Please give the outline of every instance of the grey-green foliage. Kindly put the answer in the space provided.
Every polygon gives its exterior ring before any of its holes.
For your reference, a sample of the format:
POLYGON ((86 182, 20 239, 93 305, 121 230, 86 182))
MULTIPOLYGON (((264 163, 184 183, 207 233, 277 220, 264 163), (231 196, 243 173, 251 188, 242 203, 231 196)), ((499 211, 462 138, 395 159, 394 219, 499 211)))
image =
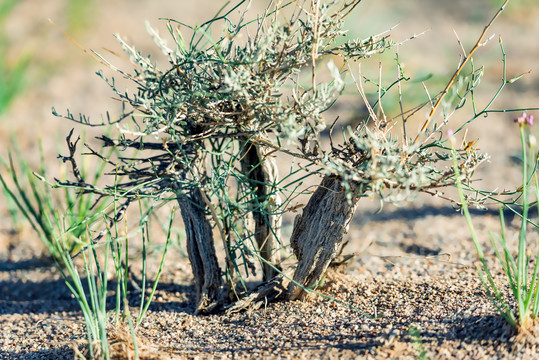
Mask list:
MULTIPOLYGON (((170 142, 187 140, 195 133, 204 133, 204 137, 219 136, 223 132, 258 134, 272 129, 279 137, 295 139, 310 133, 317 134, 326 127, 320 114, 338 97, 343 85, 338 69, 330 65, 332 81, 318 85, 316 89, 300 84, 298 77, 301 70, 311 62, 314 41, 312 30, 314 26, 310 17, 301 18, 297 18, 287 25, 276 22, 261 26, 254 37, 243 42, 238 39, 246 24, 240 21, 236 26, 225 26, 222 34, 216 41, 211 38, 211 29, 215 20, 193 29, 194 34, 190 42, 185 42, 179 28, 173 29, 174 22, 169 22, 168 28, 176 46, 169 48, 154 29, 149 29, 163 52, 169 57, 171 67, 164 71, 118 37, 133 62, 139 66, 131 78, 139 84, 138 94, 124 98, 145 114, 144 121, 133 130, 139 133, 150 134, 166 133, 170 142), (292 94, 283 95, 289 87, 292 94)), ((325 13, 327 6, 322 6, 320 13, 320 33, 316 56, 339 53, 349 58, 360 58, 387 48, 392 44, 381 39, 372 45, 371 41, 337 46, 335 40, 344 34, 341 20, 332 17, 325 13)), ((267 14, 263 22, 270 22, 275 15, 267 14)))
MULTIPOLYGON (((301 8, 292 13, 288 23, 279 23, 275 12, 269 11, 259 18, 257 30, 252 37, 240 39, 248 23, 242 19, 234 25, 227 21, 227 14, 213 19, 198 27, 190 27, 194 34, 187 42, 172 19, 167 25, 175 46, 169 47, 154 29, 148 28, 156 42, 168 57, 171 65, 167 70, 161 70, 151 60, 117 37, 136 66, 133 74, 121 73, 137 83, 137 93, 129 94, 116 89, 113 79, 106 79, 116 93, 142 115, 142 120, 122 125, 124 134, 142 142, 147 135, 166 139, 166 143, 181 144, 203 138, 216 143, 222 138, 234 138, 246 136, 266 146, 327 166, 327 170, 343 176, 351 170, 338 162, 339 156, 333 149, 315 154, 319 144, 320 133, 329 127, 322 115, 338 98, 344 86, 342 75, 344 68, 338 68, 330 59, 327 65, 330 81, 313 83, 300 79, 309 70, 314 56, 318 62, 333 56, 340 56, 347 61, 356 60, 384 51, 394 44, 385 37, 372 37, 364 41, 356 39, 344 42, 343 15, 359 2, 352 5, 336 2, 320 5, 318 21, 307 15, 301 8), (224 22, 223 31, 217 40, 212 37, 219 20, 224 22), (344 7, 335 11, 337 4, 344 7), (312 30, 316 27, 318 36, 312 30)), ((383 141, 385 148, 398 150, 394 139, 384 141, 378 132, 356 131, 352 135, 355 144, 383 141)), ((356 171, 352 178, 379 178, 376 174, 366 177, 364 171, 356 171)), ((362 156, 362 169, 368 168, 366 160, 378 161, 378 157, 362 156)), ((396 156, 386 156, 394 161, 387 166, 398 164, 396 156)), ((372 151, 370 144, 361 151, 372 151)), ((172 161, 185 162, 179 156, 172 161)))

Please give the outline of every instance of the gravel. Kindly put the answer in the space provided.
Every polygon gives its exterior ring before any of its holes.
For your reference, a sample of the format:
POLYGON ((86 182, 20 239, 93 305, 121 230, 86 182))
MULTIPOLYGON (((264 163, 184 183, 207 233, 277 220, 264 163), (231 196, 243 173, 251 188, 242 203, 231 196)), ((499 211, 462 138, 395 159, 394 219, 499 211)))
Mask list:
MULTIPOLYGON (((304 358, 427 359, 537 359, 537 337, 520 335, 499 316, 484 291, 473 265, 474 257, 473 248, 462 219, 457 213, 441 209, 434 213, 416 208, 408 209, 406 219, 399 215, 402 209, 395 209, 376 215, 368 210, 357 215, 349 235, 351 243, 344 252, 356 255, 344 267, 331 272, 320 290, 322 295, 299 301, 271 303, 259 310, 230 315, 195 316, 189 265, 179 253, 171 252, 154 301, 137 332, 143 359, 263 358, 280 359, 304 358)), ((38 244, 28 246, 31 236, 17 242, 0 262, 0 359, 70 359, 74 357, 74 349, 85 349, 85 329, 80 312, 57 270, 43 261, 35 258, 40 250, 38 244)), ((129 337, 125 328, 111 328, 109 334, 119 358, 127 358, 129 337)), ((475 220, 479 228, 493 228, 497 222, 494 215, 487 213, 475 220)), ((503 284, 504 279, 498 268, 493 267, 497 282, 503 284)), ((138 302, 135 295, 130 305, 133 315, 137 311, 138 302)), ((515 230, 516 224, 510 225, 510 229, 515 230)))
MULTIPOLYGON (((350 243, 345 252, 355 255, 344 268, 329 275, 321 292, 332 299, 320 296, 301 301, 272 303, 256 311, 230 315, 195 316, 190 270, 186 258, 171 250, 156 296, 144 321, 137 330, 142 359, 208 359, 219 358, 256 359, 336 358, 395 359, 537 359, 537 329, 530 334, 519 334, 500 317, 484 292, 474 268, 475 250, 462 217, 442 201, 417 199, 412 207, 387 207, 377 215, 377 202, 362 204, 347 237, 350 243)), ((78 306, 55 268, 42 259, 44 250, 29 228, 17 234, 9 229, 6 207, 1 203, 0 224, 0 359, 72 359, 85 348, 85 328, 78 306)), ((33 38, 40 44, 37 53, 49 62, 62 58, 62 73, 31 89, 14 105, 7 117, 27 157, 37 161, 35 136, 28 136, 28 130, 44 135, 46 158, 55 159, 58 152, 57 134, 66 134, 71 125, 49 115, 51 105, 97 115, 108 109, 100 80, 91 76, 78 49, 58 34, 48 33, 47 39, 33 38), (79 63, 63 63, 65 56, 73 56, 79 63)), ((414 74, 414 66, 430 65, 420 71, 431 72, 435 64, 445 71, 458 60, 454 51, 437 50, 433 45, 455 44, 453 29, 475 35, 483 28, 470 29, 468 17, 456 6, 457 13, 449 13, 442 2, 411 2, 397 6, 393 3, 369 1, 369 5, 380 9, 367 14, 400 15, 385 20, 373 15, 370 24, 389 26, 404 20, 397 38, 402 39, 437 24, 417 50, 410 46, 401 48, 410 73, 414 74)), ((207 17, 207 6, 186 2, 190 9, 179 8, 176 1, 132 5, 130 1, 107 2, 84 43, 89 48, 114 47, 104 42, 113 33, 129 34, 140 48, 156 49, 143 41, 152 41, 144 32, 143 19, 150 18, 154 24, 165 13, 183 20, 198 12, 200 20, 207 17)), ((468 139, 480 138, 481 149, 492 155, 492 163, 478 170, 484 188, 516 189, 520 180, 518 169, 511 165, 510 156, 518 153, 519 141, 509 115, 492 115, 473 123, 468 139)), ((528 45, 536 40, 538 11, 527 6, 522 12, 506 13, 497 24, 509 56, 509 72, 514 76, 527 71, 536 61, 538 52, 528 45)), ((44 2, 19 8, 21 16, 13 17, 13 25, 29 24, 28 29, 9 31, 23 39, 43 30, 43 18, 60 18, 59 2, 44 2)), ((508 94, 496 100, 496 108, 519 108, 537 102, 537 82, 532 74, 508 89, 508 94)), ((110 339, 118 360, 132 355, 125 327, 110 328, 110 339)), ((476 224, 487 245, 486 229, 499 229, 496 210, 476 214, 476 224)), ((505 279, 494 264, 492 251, 485 251, 498 283, 503 284, 505 279)), ((484 80, 499 84, 499 71, 490 69, 484 80)), ((0 133, 5 144, 10 144, 11 130, 0 133)), ((130 305, 135 314, 138 303, 133 299, 130 305)), ((510 232, 517 229, 508 218, 510 232)), ((58 166, 52 160, 47 166, 58 166)), ((60 173, 53 168, 49 174, 60 173)))

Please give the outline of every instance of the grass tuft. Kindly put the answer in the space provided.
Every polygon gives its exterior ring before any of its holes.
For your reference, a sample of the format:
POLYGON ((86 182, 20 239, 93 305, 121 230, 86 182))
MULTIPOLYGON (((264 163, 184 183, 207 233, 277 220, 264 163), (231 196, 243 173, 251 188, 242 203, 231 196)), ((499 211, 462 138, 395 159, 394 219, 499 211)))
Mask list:
MULTIPOLYGON (((527 237, 530 221, 537 229, 537 223, 529 218, 529 209, 538 203, 539 197, 539 183, 537 171, 537 150, 535 138, 530 133, 529 129, 533 122, 533 116, 524 113, 514 121, 518 124, 521 142, 522 160, 522 185, 518 190, 521 194, 521 213, 518 214, 521 222, 516 253, 514 256, 507 242, 507 234, 503 211, 507 204, 500 207, 499 215, 500 221, 500 234, 490 233, 490 243, 498 261, 501 266, 512 294, 512 299, 516 305, 516 309, 513 308, 513 303, 506 299, 503 291, 495 281, 485 257, 483 250, 478 238, 468 207, 467 201, 460 178, 458 165, 455 160, 453 165, 457 181, 456 185, 461 203, 461 208, 472 237, 481 264, 477 266, 480 278, 489 297, 500 314, 512 325, 526 332, 535 325, 539 309, 539 268, 537 262, 539 258, 539 237, 536 233, 535 254, 531 255, 527 237), (530 192, 535 195, 535 201, 531 202, 528 197, 530 192)), ((454 160, 456 155, 454 137, 451 137, 454 160)))

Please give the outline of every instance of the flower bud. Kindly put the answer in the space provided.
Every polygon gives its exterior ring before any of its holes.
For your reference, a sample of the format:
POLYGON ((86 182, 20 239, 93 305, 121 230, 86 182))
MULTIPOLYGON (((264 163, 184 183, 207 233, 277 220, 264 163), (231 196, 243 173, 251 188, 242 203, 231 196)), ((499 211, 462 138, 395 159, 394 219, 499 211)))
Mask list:
POLYGON ((531 133, 528 137, 528 145, 531 149, 535 149, 537 145, 537 141, 536 137, 532 134, 531 133))

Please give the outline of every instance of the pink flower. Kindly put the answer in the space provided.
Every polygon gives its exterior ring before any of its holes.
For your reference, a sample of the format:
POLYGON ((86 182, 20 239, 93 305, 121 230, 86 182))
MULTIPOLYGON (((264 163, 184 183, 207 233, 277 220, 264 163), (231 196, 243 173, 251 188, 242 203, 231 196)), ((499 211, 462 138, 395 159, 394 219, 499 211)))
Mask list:
POLYGON ((514 119, 514 122, 519 124, 521 127, 526 125, 531 126, 533 125, 534 118, 533 115, 529 115, 525 112, 523 112, 521 116, 514 119))

